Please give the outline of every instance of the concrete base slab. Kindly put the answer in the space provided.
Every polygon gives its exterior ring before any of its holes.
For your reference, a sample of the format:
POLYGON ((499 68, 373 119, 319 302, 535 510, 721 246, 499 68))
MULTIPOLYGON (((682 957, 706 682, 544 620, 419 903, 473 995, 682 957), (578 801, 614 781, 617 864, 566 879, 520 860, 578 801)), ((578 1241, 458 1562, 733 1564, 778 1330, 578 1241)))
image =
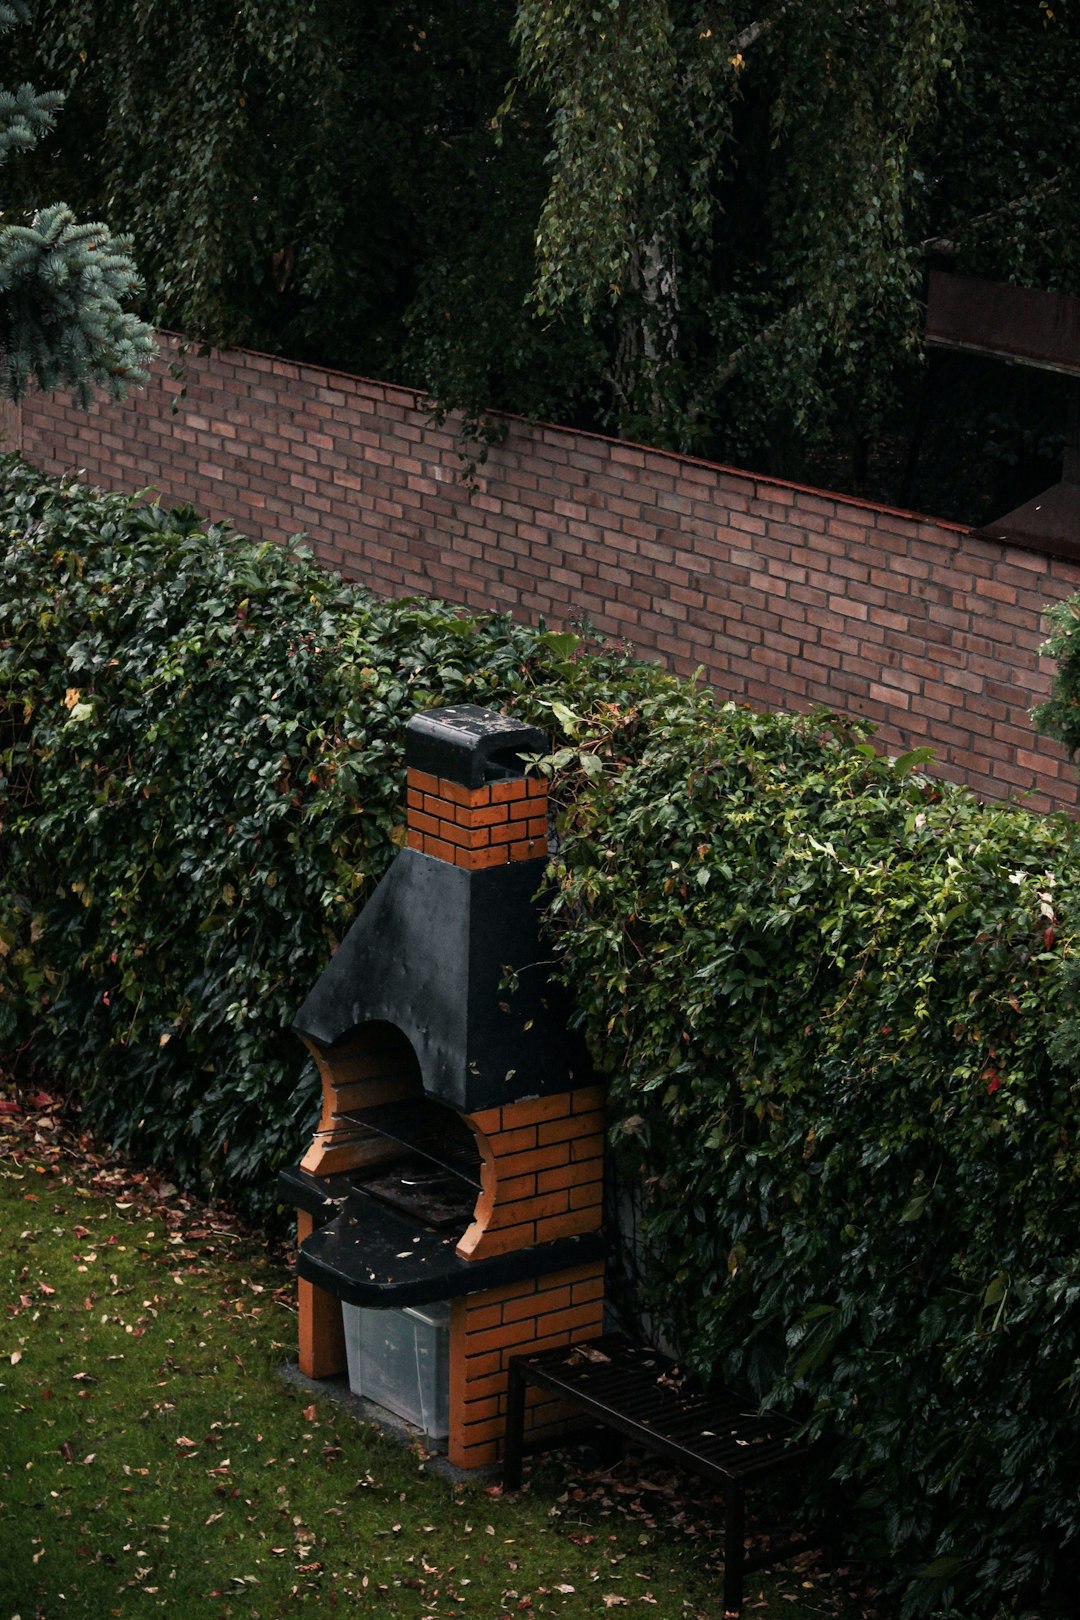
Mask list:
POLYGON ((373 1425, 386 1437, 404 1449, 421 1445, 426 1469, 457 1484, 488 1484, 501 1478, 501 1464, 462 1469, 448 1462, 445 1441, 428 1441, 416 1428, 385 1408, 353 1393, 344 1375, 316 1380, 306 1377, 295 1364, 289 1363, 278 1369, 283 1382, 317 1399, 330 1400, 352 1414, 360 1422, 373 1425))

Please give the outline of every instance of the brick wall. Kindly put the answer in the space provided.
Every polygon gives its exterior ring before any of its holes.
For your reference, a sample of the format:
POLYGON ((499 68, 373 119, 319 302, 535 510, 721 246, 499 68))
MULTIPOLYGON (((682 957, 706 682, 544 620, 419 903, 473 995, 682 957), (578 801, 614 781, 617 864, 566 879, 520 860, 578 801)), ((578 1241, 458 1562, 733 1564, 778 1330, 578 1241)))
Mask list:
POLYGON ((169 375, 172 339, 148 389, 129 402, 81 411, 59 398, 32 397, 0 424, 28 458, 51 472, 80 468, 106 487, 153 487, 167 500, 187 500, 251 533, 281 539, 302 530, 324 563, 388 595, 435 593, 472 609, 504 609, 561 626, 584 613, 601 635, 629 639, 639 652, 687 673, 700 666, 720 694, 758 706, 804 709, 821 704, 874 720, 890 752, 928 743, 936 748, 943 773, 995 798, 1025 790, 1034 809, 1076 806, 1077 786, 1063 749, 1034 736, 1026 711, 1047 693, 1051 666, 1038 658, 1044 606, 1080 589, 1080 566, 975 538, 961 527, 582 433, 508 419, 506 442, 493 451, 472 493, 462 484, 453 427, 434 427, 409 391, 241 350, 187 358, 186 386, 169 375))

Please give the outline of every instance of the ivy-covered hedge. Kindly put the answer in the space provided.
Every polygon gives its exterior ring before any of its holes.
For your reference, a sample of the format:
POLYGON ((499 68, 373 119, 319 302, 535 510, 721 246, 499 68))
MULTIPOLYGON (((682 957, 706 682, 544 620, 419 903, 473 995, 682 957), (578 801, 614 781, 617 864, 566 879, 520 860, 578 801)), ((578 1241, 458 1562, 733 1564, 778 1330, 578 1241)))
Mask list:
POLYGON ((1080 593, 1047 609, 1046 615, 1051 633, 1041 652, 1055 661, 1056 669, 1049 698, 1031 712, 1036 729, 1065 743, 1074 757, 1080 752, 1080 593))
POLYGON ((892 764, 876 755, 862 730, 831 719, 752 715, 619 655, 583 655, 573 638, 458 616, 440 604, 382 603, 330 579, 302 557, 72 483, 57 485, 7 461, 0 504, 0 1051, 26 1043, 81 1089, 89 1121, 109 1136, 257 1208, 271 1195, 274 1166, 301 1146, 314 1095, 287 1027, 296 1006, 402 839, 402 726, 417 706, 464 699, 510 706, 554 732, 559 833, 552 942, 600 1066, 611 1076, 615 1138, 627 1177, 645 1190, 645 1295, 686 1357, 804 1415, 847 1495, 847 1528, 863 1554, 881 1562, 909 1612, 1069 1612, 1080 1536, 1080 1218, 1077 834, 1067 822, 985 804, 921 777, 917 755, 892 764))
POLYGON ((611 1075, 616 1137, 629 1173, 644 1183, 649 1298, 687 1359, 805 1415, 849 1490, 859 1548, 895 1571, 910 1614, 958 1601, 965 1617, 1027 1600, 1040 1615, 1073 1611, 1080 1516, 1080 999, 1077 962, 1080 850, 1071 824, 976 800, 918 775, 919 755, 890 764, 834 720, 759 716, 669 688, 646 702, 631 724, 648 739, 632 759, 576 786, 559 856, 558 949, 595 1051, 611 1075))
POLYGON ((316 1088, 288 1022, 403 838, 403 727, 417 707, 460 700, 499 704, 560 680, 569 638, 516 628, 507 619, 468 620, 437 603, 386 603, 335 581, 302 555, 201 524, 192 509, 165 511, 69 481, 55 484, 9 458, 0 466, 0 1051, 31 1042, 39 1060, 80 1089, 89 1123, 112 1140, 228 1195, 253 1214, 273 1201, 274 1167, 302 1143, 316 1088))

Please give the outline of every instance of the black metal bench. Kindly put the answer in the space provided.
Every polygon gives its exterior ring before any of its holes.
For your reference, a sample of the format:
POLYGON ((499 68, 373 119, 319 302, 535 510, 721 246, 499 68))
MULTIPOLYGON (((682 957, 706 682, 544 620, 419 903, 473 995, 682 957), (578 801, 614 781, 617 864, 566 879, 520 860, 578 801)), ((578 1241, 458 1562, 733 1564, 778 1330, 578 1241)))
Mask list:
POLYGON ((725 1388, 702 1393, 680 1377, 673 1363, 659 1353, 613 1335, 515 1358, 510 1362, 504 1456, 504 1487, 516 1491, 521 1483, 526 1386, 534 1385, 581 1409, 596 1422, 701 1475, 724 1490, 726 1506, 723 1604, 727 1615, 741 1614, 745 1574, 782 1559, 796 1548, 787 1546, 771 1550, 767 1557, 745 1559, 745 1493, 747 1486, 805 1463, 809 1449, 794 1442, 797 1425, 786 1417, 754 1411, 747 1399, 725 1388))

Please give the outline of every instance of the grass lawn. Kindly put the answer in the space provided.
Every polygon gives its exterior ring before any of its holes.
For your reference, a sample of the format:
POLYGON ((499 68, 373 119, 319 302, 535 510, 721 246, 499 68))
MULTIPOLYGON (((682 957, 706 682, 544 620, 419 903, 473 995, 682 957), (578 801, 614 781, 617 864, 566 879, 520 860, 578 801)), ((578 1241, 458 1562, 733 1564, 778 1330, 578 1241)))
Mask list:
MULTIPOLYGON (((408 1451, 330 1400, 285 1385, 278 1369, 294 1355, 295 1315, 288 1260, 223 1212, 189 1199, 157 1177, 115 1162, 45 1092, 19 1096, 0 1083, 0 1618, 149 1615, 274 1617, 307 1610, 453 1620, 543 1614, 577 1620, 626 1610, 669 1620, 719 1620, 721 1517, 700 1486, 631 1459, 591 1476, 569 1453, 538 1463, 525 1490, 506 1499, 488 1480, 458 1486, 431 1469, 419 1442, 408 1451)), ((807 1560, 748 1582, 747 1615, 859 1618, 874 1613, 843 1572, 822 1573, 807 1560)))

